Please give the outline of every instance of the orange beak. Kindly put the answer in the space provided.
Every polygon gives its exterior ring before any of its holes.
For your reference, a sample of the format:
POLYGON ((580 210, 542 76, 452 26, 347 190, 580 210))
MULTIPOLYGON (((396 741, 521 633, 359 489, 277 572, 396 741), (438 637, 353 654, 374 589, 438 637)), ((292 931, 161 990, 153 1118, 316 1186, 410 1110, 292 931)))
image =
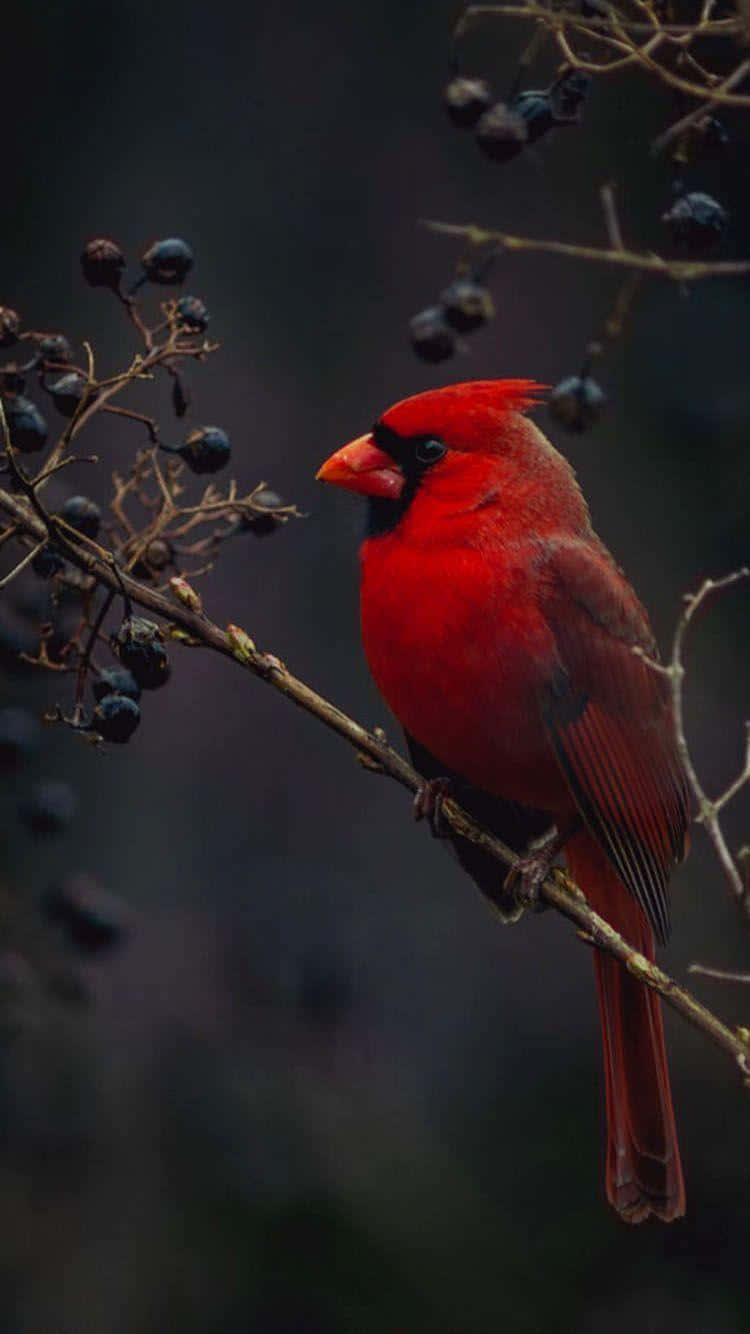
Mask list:
POLYGON ((400 497, 404 484, 404 475, 391 457, 375 445, 372 435, 368 433, 347 444, 329 457, 316 474, 316 479, 367 496, 396 500, 400 497))

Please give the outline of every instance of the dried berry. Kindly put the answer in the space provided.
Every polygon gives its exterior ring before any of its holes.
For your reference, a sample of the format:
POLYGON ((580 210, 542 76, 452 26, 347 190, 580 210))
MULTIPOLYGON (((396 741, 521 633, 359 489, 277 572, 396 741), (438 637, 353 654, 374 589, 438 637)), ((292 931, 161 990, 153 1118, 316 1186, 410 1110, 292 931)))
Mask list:
POLYGON ((560 382, 553 390, 548 401, 549 412, 556 422, 569 431, 583 432, 595 423, 599 418, 606 402, 605 395, 599 386, 589 375, 569 377, 560 382))
POLYGON ((434 364, 451 357, 455 351, 455 336, 445 319, 441 306, 434 306, 421 311, 411 319, 409 326, 411 345, 417 356, 421 359, 434 364))
POLYGON ((711 155, 723 151, 731 141, 731 137, 725 125, 716 116, 708 115, 699 125, 701 136, 701 148, 706 154, 711 155))
POLYGON ((81 265, 84 278, 93 287, 102 286, 118 290, 125 265, 125 257, 119 245, 109 238, 94 238, 87 242, 81 255, 81 265))
POLYGON ((456 75, 445 87, 443 93, 443 104, 453 124, 460 128, 472 127, 492 102, 492 92, 488 83, 484 79, 465 77, 456 75))
POLYGON ((194 296, 184 295, 177 301, 177 314, 182 324, 192 332, 204 332, 210 319, 206 306, 202 300, 194 296))
POLYGON ((124 694, 108 694, 103 696, 94 711, 93 718, 93 727, 105 740, 115 743, 123 744, 127 742, 140 723, 140 709, 134 699, 124 694))
POLYGON ((465 277, 458 277, 441 293, 440 302, 445 319, 451 327, 460 332, 468 333, 476 330, 494 316, 494 305, 490 291, 474 279, 465 277))
POLYGON ((77 372, 70 372, 63 375, 45 386, 50 395, 57 410, 65 417, 72 418, 78 409, 86 389, 86 379, 77 372))
POLYGON ((0 772, 7 773, 15 771, 26 761, 31 758, 38 746, 39 736, 39 726, 34 716, 22 708, 14 707, 0 709, 0 772))
POLYGON ((702 192, 692 192, 683 195, 676 199, 671 209, 664 215, 663 220, 669 227, 674 241, 688 249, 699 251, 709 248, 720 241, 725 232, 728 221, 728 215, 725 209, 712 197, 702 192))
POLYGON ((144 252, 141 260, 146 278, 153 283, 165 285, 181 284, 193 267, 194 259, 192 251, 185 241, 179 238, 168 238, 154 243, 144 252))
POLYGON ((183 444, 175 450, 191 470, 197 474, 212 474, 226 466, 230 459, 231 449, 229 437, 221 428, 210 426, 202 426, 191 431, 183 444))
POLYGON ((505 162, 515 157, 523 150, 528 138, 528 131, 526 123, 522 117, 502 103, 497 103, 485 112, 476 123, 475 132, 476 140, 483 152, 494 161, 505 162))
POLYGON ((94 681, 92 688, 95 699, 100 702, 107 696, 121 695, 127 697, 136 703, 141 697, 141 688, 130 671, 123 667, 103 668, 94 681))
POLYGON ((48 579, 61 572, 65 566, 65 561, 60 551, 51 545, 46 545, 33 559, 31 563, 32 570, 39 578, 48 579))
POLYGON ((156 689, 165 684, 171 675, 167 653, 161 640, 161 631, 158 625, 141 617, 129 617, 122 624, 113 641, 113 646, 122 664, 130 670, 140 686, 145 689, 156 689))
POLYGON ((98 537, 101 519, 101 511, 98 505, 87 497, 76 495, 68 499, 62 507, 60 514, 64 521, 79 532, 94 540, 98 537))
POLYGON ((511 104, 510 110, 522 118, 526 126, 528 142, 533 143, 554 127, 556 123, 550 93, 542 90, 527 90, 518 94, 511 104))
POLYGON ((129 917, 120 899, 99 886, 93 878, 83 873, 76 873, 67 877, 60 883, 51 887, 40 900, 40 910, 47 920, 64 930, 71 944, 88 953, 92 953, 113 948, 122 942, 129 930, 129 917))
POLYGON ((7 347, 12 346, 17 342, 20 329, 20 317, 16 311, 8 307, 0 306, 0 347, 7 347))
POLYGON ((73 356, 73 352, 70 344, 64 334, 46 334, 38 341, 38 351, 42 359, 47 362, 59 364, 71 363, 73 356))
POLYGON ((7 398, 3 403, 12 446, 22 453, 32 453, 43 448, 47 440, 48 430, 46 422, 38 407, 30 400, 20 395, 7 398))
POLYGON ((75 793, 68 783, 58 780, 45 780, 36 784, 29 796, 19 804, 19 815, 22 822, 30 832, 40 835, 51 835, 63 832, 69 825, 76 814, 78 803, 75 793))
POLYGON ((265 488, 253 494, 253 504, 259 507, 259 511, 251 514, 243 514, 241 521, 242 528, 251 532, 258 537, 270 535, 280 526, 281 520, 274 515, 274 511, 282 510, 285 506, 282 498, 270 489, 265 488))

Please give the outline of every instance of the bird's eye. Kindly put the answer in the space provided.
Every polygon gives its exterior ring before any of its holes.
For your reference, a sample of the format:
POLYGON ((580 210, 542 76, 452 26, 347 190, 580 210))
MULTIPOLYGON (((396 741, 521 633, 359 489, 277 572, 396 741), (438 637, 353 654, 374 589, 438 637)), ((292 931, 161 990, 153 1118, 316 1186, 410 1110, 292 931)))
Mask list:
POLYGON ((415 450, 415 455, 418 462, 425 465, 429 465, 435 463, 445 455, 446 451, 446 446, 439 440, 435 438, 424 439, 417 442, 415 450))

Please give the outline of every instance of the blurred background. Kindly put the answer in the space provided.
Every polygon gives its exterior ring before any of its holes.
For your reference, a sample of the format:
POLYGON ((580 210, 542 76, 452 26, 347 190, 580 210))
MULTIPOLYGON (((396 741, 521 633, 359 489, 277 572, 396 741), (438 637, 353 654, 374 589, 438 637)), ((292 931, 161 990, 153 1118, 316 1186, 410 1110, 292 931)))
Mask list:
MULTIPOLYGON (((32 904, 66 873, 87 872, 125 901, 130 928, 121 950, 72 964, 92 1004, 44 1004, 16 958, 13 985, 20 994, 0 1048, 0 1326, 11 1334, 481 1334, 557 1330, 588 1334, 739 1334, 749 1328, 747 1092, 707 1040, 666 1015, 689 1215, 672 1227, 620 1225, 602 1199, 603 1097, 591 957, 553 913, 504 931, 446 853, 412 822, 407 795, 358 767, 351 750, 218 656, 174 648, 171 684, 144 702, 144 721, 129 746, 96 753, 64 728, 45 728, 40 756, 3 790, 3 880, 7 891, 32 904), (23 832, 15 812, 28 784, 45 775, 72 782, 80 808, 67 833, 45 842, 23 832)), ((501 257, 490 278, 498 316, 456 359, 431 368, 413 358, 406 325, 450 280, 459 247, 416 226, 424 216, 597 245, 606 240, 597 191, 614 179, 626 238, 635 248, 665 248, 661 216, 672 200, 673 170, 647 152, 650 139, 679 113, 666 91, 634 75, 595 83, 580 127, 561 131, 507 166, 490 164, 441 109, 455 5, 255 4, 40 4, 6 11, 0 300, 20 310, 24 324, 94 341, 100 375, 127 363, 135 338, 109 293, 82 284, 77 257, 90 234, 114 235, 134 260, 154 237, 183 235, 197 255, 187 289, 206 300, 222 350, 205 368, 189 367, 194 423, 218 423, 232 435, 234 472, 245 491, 262 478, 307 514, 266 540, 236 541, 200 588, 212 619, 237 623, 355 717, 399 735, 367 675, 357 630, 358 503, 314 485, 318 463, 400 396, 457 379, 526 375, 551 383, 579 370, 586 342, 602 328, 618 287, 610 272, 544 256, 501 257)), ((747 559, 749 381, 746 283, 645 286, 624 335, 596 372, 610 399, 600 426, 565 438, 540 408, 537 419, 575 464, 598 528, 649 607, 665 645, 685 591, 747 559)), ((721 790, 740 766, 747 697, 747 591, 738 588, 705 612, 689 646, 689 737, 709 792, 721 790)), ((682 979, 691 960, 747 969, 750 944, 700 831, 675 884, 675 933, 664 964, 682 979)), ((688 171, 689 186, 714 192, 733 217, 723 256, 748 255, 747 133, 728 116, 732 140, 723 154, 688 171)), ((465 67, 507 88, 525 37, 519 27, 495 21, 465 41, 465 67)), ((28 670, 3 677, 4 702, 42 711, 69 699, 70 681, 28 670)), ((695 978, 695 990, 731 1022, 749 1022, 748 990, 695 978)), ((135 438, 120 422, 87 437, 109 466, 126 468, 135 438)), ((2 624, 20 627, 33 579, 3 593, 2 624)), ((133 395, 175 432, 165 383, 133 395)), ((733 847, 749 836, 747 793, 725 818, 733 847)), ((547 48, 527 82, 544 87, 556 70, 547 48)))

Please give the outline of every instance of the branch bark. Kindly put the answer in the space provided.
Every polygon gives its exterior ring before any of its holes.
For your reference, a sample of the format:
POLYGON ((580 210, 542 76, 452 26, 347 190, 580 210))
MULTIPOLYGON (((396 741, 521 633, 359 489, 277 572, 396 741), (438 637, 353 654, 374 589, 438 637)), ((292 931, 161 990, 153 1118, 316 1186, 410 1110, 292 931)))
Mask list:
MULTIPOLYGON (((122 595, 165 621, 167 636, 187 644, 205 646, 233 660, 343 738, 374 767, 414 794, 423 786, 423 779, 380 735, 362 726, 292 673, 274 654, 259 651, 247 632, 231 624, 225 632, 202 613, 195 612, 120 571, 104 549, 50 517, 56 541, 63 547, 67 560, 114 593, 122 595)), ((658 966, 631 947, 612 926, 589 907, 581 891, 563 871, 555 869, 540 888, 545 900, 577 927, 585 942, 616 957, 638 980, 660 994, 666 1003, 725 1052, 739 1069, 746 1086, 750 1087, 750 1028, 731 1029, 658 966)), ((441 812, 452 829, 493 856, 501 867, 512 868, 518 860, 508 847, 472 820, 452 798, 445 799, 441 812)), ((0 511, 35 543, 50 536, 42 520, 28 502, 0 489, 0 511)))

